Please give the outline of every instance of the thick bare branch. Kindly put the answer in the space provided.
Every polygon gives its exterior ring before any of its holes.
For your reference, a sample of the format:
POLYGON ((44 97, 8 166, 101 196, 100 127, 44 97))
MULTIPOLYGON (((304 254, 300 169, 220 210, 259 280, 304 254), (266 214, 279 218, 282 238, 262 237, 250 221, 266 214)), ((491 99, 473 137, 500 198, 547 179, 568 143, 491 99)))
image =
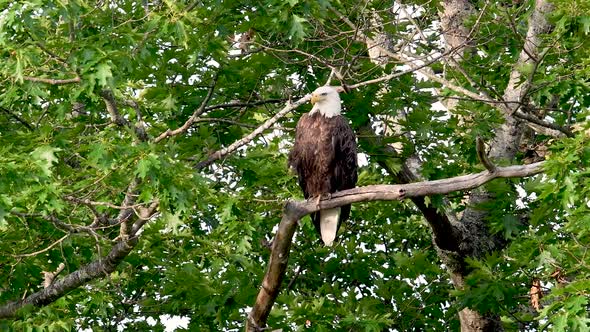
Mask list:
MULTIPOLYGON (((496 131, 496 136, 493 143, 492 143, 489 156, 492 158, 512 159, 517 153, 521 138, 524 133, 523 130, 519 129, 520 124, 516 117, 525 118, 524 112, 520 112, 517 116, 515 114, 519 109, 523 102, 523 98, 531 83, 529 78, 523 76, 521 69, 524 66, 534 66, 539 60, 539 48, 541 41, 541 34, 549 30, 551 25, 545 16, 550 12, 552 5, 545 0, 537 0, 528 24, 526 39, 518 60, 513 67, 508 83, 503 95, 502 99, 507 102, 506 108, 501 109, 504 115, 505 121, 496 131)), ((529 117, 528 121, 532 121, 529 117)))
POLYGON ((521 68, 526 65, 537 66, 540 60, 539 51, 539 47, 541 43, 541 34, 547 32, 551 26, 546 17, 553 7, 547 0, 537 0, 532 15, 529 20, 528 28, 524 45, 517 61, 510 75, 509 81, 504 93, 503 99, 509 102, 517 102, 516 107, 511 107, 509 111, 511 114, 515 112, 525 96, 525 93, 530 89, 532 75, 523 80, 523 75, 521 68))
POLYGON ((256 331, 263 327, 279 292, 280 288, 288 263, 289 252, 292 238, 297 226, 297 221, 307 215, 320 209, 328 209, 353 203, 383 200, 400 200, 408 198, 419 197, 441 194, 445 194, 456 191, 473 189, 497 178, 525 177, 542 172, 544 161, 532 164, 519 166, 497 167, 495 172, 488 171, 445 179, 397 185, 371 185, 333 193, 330 200, 321 200, 318 207, 317 200, 295 201, 290 201, 286 203, 281 221, 273 242, 272 251, 267 271, 255 303, 248 317, 246 324, 248 331, 256 331))

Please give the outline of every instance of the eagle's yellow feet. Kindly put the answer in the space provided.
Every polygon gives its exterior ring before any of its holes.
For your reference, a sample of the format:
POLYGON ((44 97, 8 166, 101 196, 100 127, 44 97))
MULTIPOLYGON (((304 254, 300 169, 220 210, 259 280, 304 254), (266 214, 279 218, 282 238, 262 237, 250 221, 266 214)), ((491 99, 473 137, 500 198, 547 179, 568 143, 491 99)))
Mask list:
POLYGON ((315 200, 316 208, 320 209, 320 204, 321 200, 327 200, 331 199, 331 193, 324 193, 312 198, 315 200))

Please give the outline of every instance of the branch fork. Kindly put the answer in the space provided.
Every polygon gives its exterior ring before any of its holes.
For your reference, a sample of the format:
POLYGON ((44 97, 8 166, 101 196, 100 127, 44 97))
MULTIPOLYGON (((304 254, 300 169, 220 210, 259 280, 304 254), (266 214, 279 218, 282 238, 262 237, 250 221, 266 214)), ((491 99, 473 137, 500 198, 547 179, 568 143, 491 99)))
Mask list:
MULTIPOLYGON (((286 272, 292 239, 300 219, 309 214, 322 209, 334 208, 353 203, 383 200, 387 201, 449 193, 456 191, 473 189, 497 178, 507 178, 531 176, 542 172, 544 162, 522 165, 502 167, 496 167, 487 160, 487 171, 440 180, 419 182, 396 185, 372 185, 360 187, 333 193, 330 199, 320 200, 319 207, 314 200, 292 201, 286 202, 283 209, 283 215, 272 244, 272 249, 267 271, 265 275, 255 303, 246 321, 246 331, 259 331, 261 326, 265 326, 269 314, 280 290, 280 286, 286 272)), ((483 141, 479 139, 480 150, 483 151, 483 141)))

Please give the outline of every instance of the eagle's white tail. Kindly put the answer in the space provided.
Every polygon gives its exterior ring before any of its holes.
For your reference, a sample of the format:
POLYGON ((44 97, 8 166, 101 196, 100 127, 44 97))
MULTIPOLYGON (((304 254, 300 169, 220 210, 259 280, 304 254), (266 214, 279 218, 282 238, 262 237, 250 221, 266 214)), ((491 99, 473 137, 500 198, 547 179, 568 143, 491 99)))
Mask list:
POLYGON ((340 214, 341 209, 339 208, 326 209, 320 210, 320 228, 321 236, 323 241, 326 246, 332 246, 336 236, 340 214))

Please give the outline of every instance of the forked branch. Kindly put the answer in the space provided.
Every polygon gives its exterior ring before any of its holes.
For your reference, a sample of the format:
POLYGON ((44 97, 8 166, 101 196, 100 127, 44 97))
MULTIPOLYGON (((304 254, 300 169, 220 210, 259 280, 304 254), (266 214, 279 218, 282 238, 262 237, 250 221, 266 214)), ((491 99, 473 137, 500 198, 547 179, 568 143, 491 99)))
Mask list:
POLYGON ((297 221, 307 215, 320 209, 333 208, 353 203, 382 200, 386 201, 450 193, 450 192, 474 189, 496 178, 509 178, 529 176, 543 172, 544 161, 532 164, 519 166, 498 167, 492 172, 488 170, 478 173, 438 180, 396 185, 371 185, 338 192, 331 195, 331 199, 320 201, 319 208, 315 200, 303 201, 290 201, 285 204, 283 216, 273 241, 272 251, 267 271, 264 278, 255 303, 247 318, 246 331, 259 331, 265 326, 269 313, 280 290, 280 286, 286 271, 292 238, 296 230, 297 221))

